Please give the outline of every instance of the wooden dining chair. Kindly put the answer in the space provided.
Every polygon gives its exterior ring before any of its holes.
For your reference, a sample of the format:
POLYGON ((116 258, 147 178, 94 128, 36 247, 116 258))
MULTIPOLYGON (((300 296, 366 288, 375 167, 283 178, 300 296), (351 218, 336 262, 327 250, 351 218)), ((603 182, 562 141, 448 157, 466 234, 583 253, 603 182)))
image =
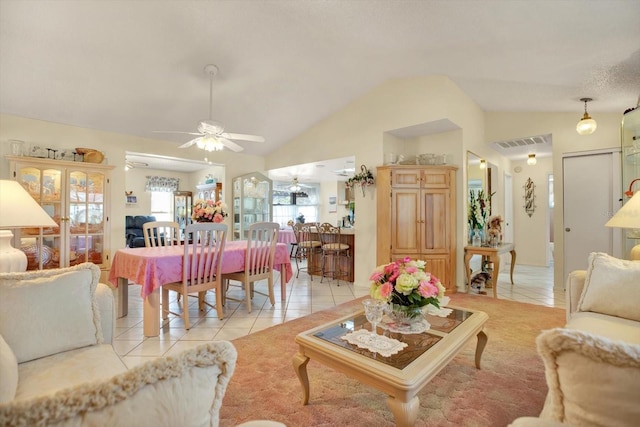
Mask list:
POLYGON ((169 313, 184 318, 185 329, 190 329, 188 302, 188 295, 197 293, 198 299, 198 307, 202 312, 205 304, 216 309, 220 321, 224 318, 222 299, 222 278, 221 271, 223 254, 226 241, 227 225, 215 223, 196 223, 187 226, 185 232, 184 248, 182 268, 182 281, 162 285, 162 313, 163 319, 167 319, 169 313), (174 291, 183 296, 183 307, 182 314, 170 310, 169 297, 169 291, 174 291), (205 293, 210 290, 215 290, 216 302, 215 306, 205 301, 205 293))
POLYGON ((143 224, 143 235, 146 248, 147 247, 170 246, 180 244, 180 228, 178 223, 169 221, 154 221, 143 224))
POLYGON ((275 254, 279 231, 279 224, 271 222, 258 222, 250 225, 248 231, 247 248, 245 256, 245 271, 223 274, 223 305, 227 298, 236 301, 244 301, 239 299, 228 297, 227 292, 230 286, 237 286, 229 284, 231 280, 239 282, 245 293, 244 299, 249 313, 252 311, 252 299, 255 293, 268 296, 272 305, 275 305, 273 269, 275 254), (255 290, 254 283, 259 280, 263 280, 267 279, 268 295, 255 290))

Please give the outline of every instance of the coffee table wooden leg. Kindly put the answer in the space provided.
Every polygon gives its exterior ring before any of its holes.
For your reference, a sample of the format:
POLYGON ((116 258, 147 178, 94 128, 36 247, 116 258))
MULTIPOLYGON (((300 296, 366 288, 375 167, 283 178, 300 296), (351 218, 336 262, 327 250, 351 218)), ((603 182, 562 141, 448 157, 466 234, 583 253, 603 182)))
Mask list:
POLYGON ((516 254, 515 250, 511 250, 513 251, 510 251, 511 257, 511 265, 510 274, 511 284, 513 285, 514 283, 513 278, 513 274, 514 268, 516 261, 516 254))
POLYGON ((484 331, 480 331, 477 335, 477 344, 475 358, 475 364, 477 369, 481 369, 481 357, 487 342, 488 338, 484 331))
POLYGON ((394 415, 395 421, 397 427, 410 427, 414 426, 419 410, 419 398, 416 396, 412 398, 409 402, 403 402, 391 396, 387 396, 387 405, 394 415))
POLYGON ((302 354, 298 353, 293 357, 292 363, 295 371, 302 386, 303 394, 302 404, 307 405, 309 401, 310 390, 308 376, 306 367, 310 359, 302 354))

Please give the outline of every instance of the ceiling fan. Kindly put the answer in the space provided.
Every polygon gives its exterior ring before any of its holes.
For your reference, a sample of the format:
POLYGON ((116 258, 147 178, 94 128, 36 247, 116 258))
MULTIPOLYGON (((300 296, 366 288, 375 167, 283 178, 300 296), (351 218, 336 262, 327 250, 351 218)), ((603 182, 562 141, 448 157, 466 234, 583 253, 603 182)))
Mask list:
POLYGON ((294 192, 298 192, 302 190, 302 188, 312 188, 311 186, 304 184, 300 184, 297 177, 293 177, 289 190, 293 191, 294 192))
POLYGON ((212 118, 213 100, 213 80, 218 71, 218 66, 211 64, 205 66, 204 71, 210 76, 210 98, 209 119, 200 121, 197 127, 197 132, 163 131, 153 131, 157 133, 178 133, 198 136, 177 148, 186 148, 195 145, 199 148, 208 151, 220 151, 225 147, 233 151, 239 152, 245 149, 231 140, 258 142, 265 142, 265 138, 261 136, 232 133, 225 132, 223 125, 212 118))

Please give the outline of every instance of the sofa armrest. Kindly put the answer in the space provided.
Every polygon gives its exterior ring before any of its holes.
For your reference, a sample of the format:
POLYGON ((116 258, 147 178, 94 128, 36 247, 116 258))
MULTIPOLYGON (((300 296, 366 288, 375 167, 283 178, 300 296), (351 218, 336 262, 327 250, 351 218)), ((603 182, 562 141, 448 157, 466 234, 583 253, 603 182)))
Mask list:
POLYGON ((237 351, 229 341, 215 341, 185 351, 174 357, 158 358, 137 366, 128 371, 104 381, 89 382, 76 387, 63 390, 51 395, 0 404, 0 425, 53 425, 64 427, 84 425, 133 427, 144 426, 209 426, 218 426, 220 409, 225 392, 235 368, 237 351))
POLYGON ((103 343, 112 343, 115 327, 116 315, 116 311, 114 293, 115 288, 103 283, 98 283, 96 290, 96 301, 100 315, 100 321, 103 338, 103 343))
POLYGON ((577 307, 584 287, 586 276, 586 270, 575 270, 570 273, 567 279, 566 290, 566 317, 568 323, 573 313, 577 312, 577 307))

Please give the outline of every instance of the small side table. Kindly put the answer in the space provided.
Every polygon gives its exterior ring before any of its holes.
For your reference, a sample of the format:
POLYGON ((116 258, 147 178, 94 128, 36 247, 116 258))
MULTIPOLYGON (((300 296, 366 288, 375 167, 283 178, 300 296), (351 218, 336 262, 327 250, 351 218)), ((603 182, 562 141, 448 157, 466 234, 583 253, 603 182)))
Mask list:
POLYGON ((497 298, 497 285, 500 268, 500 255, 505 253, 510 252, 511 256, 511 265, 510 274, 511 284, 514 284, 513 277, 513 273, 516 260, 516 253, 514 243, 503 243, 495 247, 473 246, 464 246, 464 259, 465 273, 467 281, 467 293, 470 289, 471 271, 469 266, 470 260, 474 254, 482 256, 483 260, 486 258, 494 265, 492 281, 494 298, 497 298))

